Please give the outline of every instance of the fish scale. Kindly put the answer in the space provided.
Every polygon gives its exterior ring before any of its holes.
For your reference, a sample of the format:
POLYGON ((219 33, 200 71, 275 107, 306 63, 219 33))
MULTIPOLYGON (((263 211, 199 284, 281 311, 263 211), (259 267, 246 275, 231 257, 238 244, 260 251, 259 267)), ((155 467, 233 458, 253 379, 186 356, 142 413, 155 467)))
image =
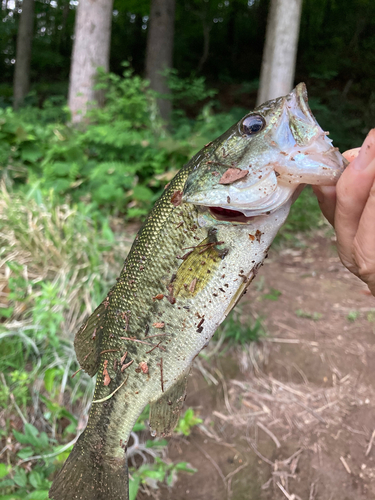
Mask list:
POLYGON ((150 426, 153 435, 169 435, 176 424, 186 395, 187 377, 193 360, 208 343, 217 328, 237 303, 259 270, 279 229, 286 219, 293 200, 299 193, 304 182, 335 184, 345 162, 326 137, 308 107, 305 87, 301 83, 291 94, 260 106, 195 155, 171 182, 155 205, 135 239, 118 280, 103 301, 76 334, 75 343, 77 358, 82 368, 92 376, 97 373, 95 392, 87 426, 51 487, 50 498, 57 500, 128 500, 128 482, 126 449, 132 428, 145 406, 150 402, 150 426), (252 116, 256 122, 256 134, 251 131, 252 116))

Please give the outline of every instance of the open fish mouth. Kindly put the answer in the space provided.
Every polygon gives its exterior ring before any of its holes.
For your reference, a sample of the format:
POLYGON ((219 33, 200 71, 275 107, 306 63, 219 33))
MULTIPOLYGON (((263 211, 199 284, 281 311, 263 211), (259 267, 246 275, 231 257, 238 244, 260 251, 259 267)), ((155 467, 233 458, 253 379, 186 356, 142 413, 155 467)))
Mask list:
POLYGON ((250 217, 246 217, 242 212, 225 208, 219 207, 208 207, 209 214, 213 217, 219 221, 235 223, 241 223, 245 224, 251 222, 254 218, 254 216, 250 217))

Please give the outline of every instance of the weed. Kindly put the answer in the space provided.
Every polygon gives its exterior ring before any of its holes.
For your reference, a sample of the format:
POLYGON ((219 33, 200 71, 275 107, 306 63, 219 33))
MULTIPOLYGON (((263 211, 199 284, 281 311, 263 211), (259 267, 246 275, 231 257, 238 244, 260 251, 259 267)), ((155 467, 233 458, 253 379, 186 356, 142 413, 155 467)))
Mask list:
POLYGON ((153 489, 158 488, 158 483, 164 482, 169 486, 173 486, 177 479, 177 473, 183 471, 191 474, 196 472, 197 470, 193 468, 186 462, 182 462, 175 464, 166 462, 157 457, 156 456, 154 464, 143 464, 138 470, 130 469, 129 494, 129 500, 135 500, 141 483, 144 484, 153 489))
POLYGON ((299 309, 295 311, 295 312, 297 316, 302 318, 311 319, 314 321, 316 321, 320 320, 323 316, 323 314, 321 313, 315 312, 311 313, 303 310, 301 309, 299 309))
POLYGON ((282 292, 276 289, 272 288, 271 289, 268 294, 263 294, 261 298, 273 301, 277 301, 282 294, 282 292))
POLYGON ((199 424, 203 422, 203 420, 195 416, 194 410, 192 408, 188 408, 185 413, 184 416, 180 417, 176 430, 177 433, 181 433, 186 436, 190 435, 192 427, 199 424))
POLYGON ((347 320, 352 322, 356 321, 359 317, 360 316, 360 312, 358 311, 350 311, 347 316, 347 320))
POLYGON ((224 335, 224 338, 229 341, 230 344, 242 345, 243 346, 251 342, 256 341, 261 337, 266 335, 261 319, 257 317, 253 324, 251 323, 252 319, 248 316, 245 323, 240 320, 241 310, 238 308, 231 312, 226 320, 219 328, 215 334, 216 338, 220 337, 220 335, 224 335))

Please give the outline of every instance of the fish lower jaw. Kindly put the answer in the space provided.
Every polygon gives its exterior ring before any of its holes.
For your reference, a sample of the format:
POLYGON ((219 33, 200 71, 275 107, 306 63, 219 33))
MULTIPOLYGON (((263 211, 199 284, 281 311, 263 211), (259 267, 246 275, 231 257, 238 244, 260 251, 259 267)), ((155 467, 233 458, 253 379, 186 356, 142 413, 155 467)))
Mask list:
POLYGON ((209 206, 205 207, 209 212, 212 217, 219 221, 223 221, 237 223, 246 224, 253 223, 255 218, 260 217, 267 216, 275 212, 290 201, 298 185, 280 186, 280 184, 277 190, 257 205, 245 207, 243 206, 228 205, 224 206, 209 206))

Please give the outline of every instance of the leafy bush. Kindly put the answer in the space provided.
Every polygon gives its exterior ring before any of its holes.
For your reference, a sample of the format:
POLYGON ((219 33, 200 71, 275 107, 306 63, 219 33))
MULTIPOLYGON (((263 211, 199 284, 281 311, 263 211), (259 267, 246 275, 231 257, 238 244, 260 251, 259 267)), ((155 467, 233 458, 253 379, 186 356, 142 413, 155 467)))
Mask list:
MULTIPOLYGON (((8 187, 13 186, 26 190, 25 184, 36 186, 44 192, 52 188, 58 196, 69 196, 72 201, 90 203, 100 206, 102 212, 111 213, 121 212, 131 218, 144 216, 161 192, 163 186, 180 167, 215 134, 223 132, 233 121, 231 114, 213 118, 209 106, 203 109, 202 113, 195 121, 180 115, 176 118, 173 136, 165 130, 156 110, 156 94, 150 90, 147 83, 125 66, 123 76, 99 73, 97 87, 105 92, 106 102, 104 108, 91 110, 84 128, 74 128, 63 123, 64 109, 53 114, 48 103, 43 110, 28 107, 16 113, 10 109, 0 109, 0 174, 8 187)), ((172 79, 174 83, 177 99, 189 94, 191 102, 203 96, 210 97, 214 91, 205 91, 203 79, 196 79, 187 83, 180 79, 174 74, 172 79)))

